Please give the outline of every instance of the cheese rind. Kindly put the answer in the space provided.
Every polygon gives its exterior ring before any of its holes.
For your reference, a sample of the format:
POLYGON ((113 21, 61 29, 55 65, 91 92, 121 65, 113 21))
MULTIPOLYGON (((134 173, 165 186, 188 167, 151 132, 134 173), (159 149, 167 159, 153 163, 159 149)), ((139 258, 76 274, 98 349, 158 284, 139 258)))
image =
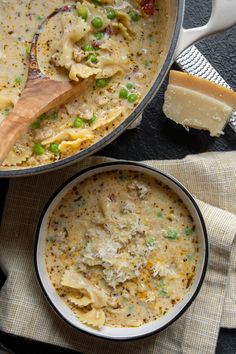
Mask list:
POLYGON ((171 69, 169 77, 169 84, 175 85, 183 87, 187 89, 191 89, 198 92, 203 94, 221 101, 235 109, 236 105, 236 92, 228 88, 226 88, 211 81, 186 73, 178 71, 172 70, 171 69))
POLYGON ((218 136, 223 133, 223 130, 236 105, 236 93, 229 89, 226 89, 209 81, 187 74, 175 71, 171 71, 169 84, 165 96, 165 101, 163 110, 167 117, 173 120, 178 124, 182 124, 185 128, 190 127, 198 129, 208 130, 211 136, 218 136))

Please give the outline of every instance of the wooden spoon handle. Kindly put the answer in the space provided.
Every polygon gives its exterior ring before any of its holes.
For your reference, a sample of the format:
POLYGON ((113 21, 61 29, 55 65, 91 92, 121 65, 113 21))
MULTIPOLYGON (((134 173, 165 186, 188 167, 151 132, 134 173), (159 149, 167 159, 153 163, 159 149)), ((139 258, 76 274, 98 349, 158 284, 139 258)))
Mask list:
POLYGON ((33 79, 29 79, 23 92, 21 97, 13 109, 6 119, 4 119, 0 125, 0 165, 4 160, 12 147, 21 134, 25 132, 30 125, 37 117, 51 109, 52 109, 63 103, 76 94, 84 91, 94 78, 90 78, 76 83, 69 81, 62 82, 51 80, 45 76, 41 78, 33 79))

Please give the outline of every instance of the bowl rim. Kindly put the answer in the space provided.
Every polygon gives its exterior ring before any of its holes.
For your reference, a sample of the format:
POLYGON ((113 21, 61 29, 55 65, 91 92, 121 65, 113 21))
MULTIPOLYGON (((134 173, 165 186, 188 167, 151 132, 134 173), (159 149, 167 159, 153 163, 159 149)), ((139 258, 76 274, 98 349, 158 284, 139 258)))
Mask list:
POLYGON ((89 167, 78 172, 66 180, 50 197, 46 203, 40 215, 35 233, 34 248, 34 268, 38 282, 45 297, 55 313, 71 327, 87 335, 104 340, 123 342, 127 342, 146 338, 154 335, 164 330, 176 321, 190 306, 198 294, 203 284, 207 269, 209 254, 209 246, 207 230, 205 224, 205 222, 199 207, 192 195, 183 184, 171 175, 159 169, 147 165, 143 163, 124 160, 120 160, 116 161, 103 163, 89 167), (96 170, 101 168, 113 166, 117 166, 119 165, 134 166, 144 168, 168 179, 184 192, 187 197, 196 211, 202 228, 202 234, 204 242, 204 258, 203 267, 195 290, 190 298, 182 309, 178 312, 164 325, 147 333, 131 337, 123 338, 101 336, 97 334, 89 332, 71 323, 58 309, 54 303, 50 298, 40 276, 38 266, 37 255, 38 243, 40 236, 40 231, 43 219, 48 209, 53 201, 62 190, 71 182, 89 171, 94 171, 96 174, 96 170))

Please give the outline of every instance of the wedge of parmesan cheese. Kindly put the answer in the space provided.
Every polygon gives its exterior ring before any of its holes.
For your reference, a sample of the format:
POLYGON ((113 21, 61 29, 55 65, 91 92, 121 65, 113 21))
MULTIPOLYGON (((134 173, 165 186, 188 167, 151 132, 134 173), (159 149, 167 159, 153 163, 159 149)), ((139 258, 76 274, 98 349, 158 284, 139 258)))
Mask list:
POLYGON ((218 136, 223 134, 223 130, 236 106, 236 93, 229 89, 225 88, 210 81, 188 74, 176 71, 170 71, 169 84, 165 96, 165 100, 163 110, 166 116, 177 123, 182 125, 186 128, 190 127, 198 129, 208 130, 211 136, 218 136))

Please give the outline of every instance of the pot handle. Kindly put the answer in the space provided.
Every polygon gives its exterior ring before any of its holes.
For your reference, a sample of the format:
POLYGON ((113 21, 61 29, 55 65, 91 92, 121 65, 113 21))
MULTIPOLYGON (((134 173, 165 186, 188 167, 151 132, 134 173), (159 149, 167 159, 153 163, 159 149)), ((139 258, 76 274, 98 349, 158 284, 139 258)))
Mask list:
POLYGON ((195 28, 187 29, 182 28, 181 30, 175 53, 175 58, 191 45, 200 40, 208 36, 224 30, 231 27, 236 23, 236 0, 212 0, 212 11, 211 16, 207 24, 203 26, 195 28))

